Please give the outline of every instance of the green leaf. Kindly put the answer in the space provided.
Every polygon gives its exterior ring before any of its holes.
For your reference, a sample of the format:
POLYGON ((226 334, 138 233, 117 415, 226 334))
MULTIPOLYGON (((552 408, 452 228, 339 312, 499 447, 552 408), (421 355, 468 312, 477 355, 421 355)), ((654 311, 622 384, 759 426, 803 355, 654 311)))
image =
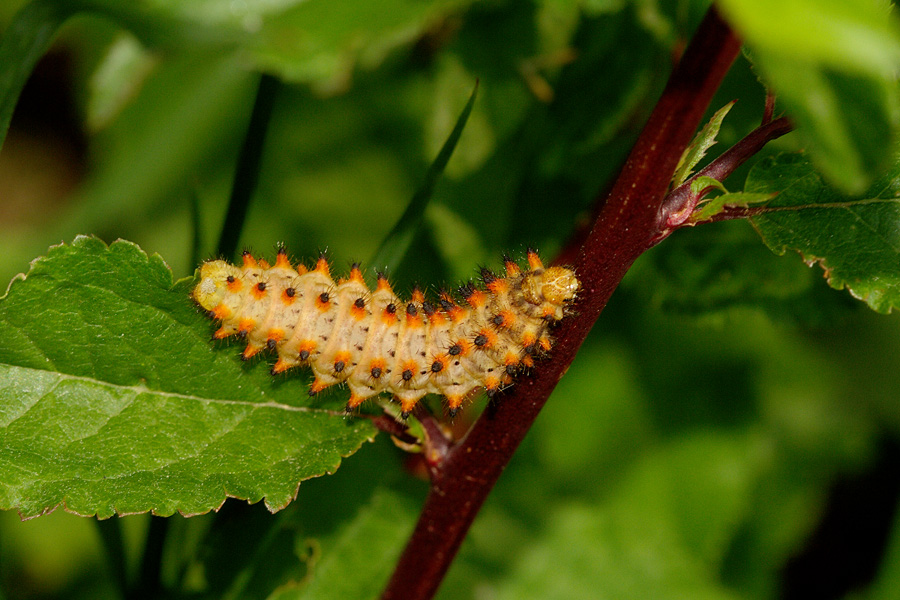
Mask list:
POLYGON ((900 163, 896 165, 862 194, 855 196, 844 195, 827 185, 803 154, 784 154, 763 160, 753 168, 747 178, 746 191, 753 193, 779 193, 776 197, 761 207, 762 213, 752 217, 751 221, 770 248, 780 255, 790 249, 797 250, 811 267, 816 262, 823 268, 829 285, 837 289, 847 288, 852 294, 878 312, 888 312, 900 303, 900 202, 897 195, 900 190, 900 163))
POLYGON ((868 593, 859 596, 866 600, 889 600, 895 596, 900 582, 900 515, 895 515, 885 549, 882 555, 881 565, 872 586, 868 589, 868 593))
MULTIPOLYGON (((342 3, 338 6, 323 0, 306 1, 294 0, 274 3, 250 0, 236 4, 230 0, 211 0, 200 2, 121 3, 114 0, 35 0, 18 12, 0 40, 0 147, 4 139, 20 92, 38 60, 49 48, 60 26, 70 17, 82 11, 101 14, 127 27, 147 45, 171 47, 188 43, 215 48, 224 53, 241 50, 244 63, 249 60, 254 68, 274 72, 284 79, 298 82, 315 83, 330 91, 346 88, 350 73, 360 64, 370 67, 380 64, 393 48, 405 43, 411 43, 427 28, 446 13, 467 3, 458 1, 412 2, 393 0, 390 5, 360 1, 342 3)), ((114 108, 116 98, 106 98, 104 107, 91 103, 92 119, 103 119, 106 111, 114 108)))
POLYGON ((728 193, 724 185, 718 180, 712 177, 706 176, 700 176, 695 178, 691 181, 690 190, 692 195, 696 196, 700 196, 703 191, 707 188, 719 190, 724 193, 728 193))
POLYGON ((297 584, 284 586, 269 596, 270 600, 288 600, 302 598, 308 600, 339 600, 351 598, 376 598, 383 588, 412 530, 416 517, 416 507, 409 497, 387 487, 378 487, 352 515, 326 536, 315 542, 322 559, 314 561, 310 568, 311 573, 305 581, 297 584))
POLYGON ((694 228, 672 236, 663 245, 650 251, 635 264, 624 284, 641 297, 646 310, 660 311, 670 319, 674 315, 686 315, 719 321, 728 315, 735 319, 746 320, 746 312, 735 313, 736 308, 762 310, 771 317, 795 323, 817 326, 833 325, 862 307, 850 297, 830 289, 817 272, 808 268, 800 261, 786 260, 775 255, 760 241, 759 236, 747 222, 732 220, 694 228))
POLYGON ((764 202, 771 199, 777 194, 771 193, 727 192, 703 203, 691 216, 691 221, 695 222, 701 222, 709 219, 729 207, 746 207, 752 204, 764 202))
POLYGON ((103 59, 93 73, 89 81, 89 94, 85 108, 85 118, 87 130, 98 131, 110 125, 119 115, 124 108, 139 92, 142 86, 159 61, 159 57, 144 48, 134 36, 127 32, 119 32, 106 50, 103 59))
POLYGON ((704 157, 706 153, 715 143, 724 118, 734 105, 736 101, 732 101, 717 111, 710 120, 697 134, 681 156, 673 178, 673 187, 678 187, 686 181, 699 161, 704 157))
POLYGON ((79 2, 63 3, 52 0, 37 0, 26 5, 16 14, 0 40, 0 148, 3 145, 18 98, 27 80, 38 60, 49 48, 59 28, 65 20, 80 10, 81 6, 79 2))
POLYGON ((900 58, 897 24, 890 19, 890 3, 874 0, 794 0, 788 3, 775 0, 721 0, 720 4, 726 15, 756 49, 764 49, 784 57, 792 56, 799 60, 828 65, 843 70, 858 72, 883 73, 894 68, 900 58))
POLYGON ((404 212, 386 237, 370 262, 376 268, 392 271, 396 270, 409 248, 424 219, 425 212, 433 195, 434 189, 454 151, 474 105, 478 89, 477 80, 474 88, 453 129, 427 172, 423 181, 411 199, 404 212))
MULTIPOLYGON (((411 2, 407 0, 391 0, 380 2, 357 0, 336 3, 325 0, 300 1, 292 0, 285 10, 284 3, 246 2, 246 15, 237 14, 239 23, 251 22, 259 26, 259 33, 248 46, 249 55, 260 68, 278 73, 282 78, 297 82, 313 82, 325 91, 337 91, 345 88, 354 69, 376 67, 394 48, 414 41, 449 12, 469 3, 458 0, 443 0, 424 2, 411 2)), ((230 0, 219 0, 214 3, 223 15, 236 14, 230 0)))
POLYGON ((366 420, 352 419, 305 397, 305 382, 296 377, 278 381, 266 375, 266 363, 242 370, 235 348, 217 350, 208 342, 210 326, 188 300, 192 278, 173 284, 171 272, 158 256, 149 257, 133 244, 121 240, 108 247, 96 238, 78 237, 73 244, 53 247, 46 257, 35 260, 28 274, 15 279, 0 303, 0 459, 0 508, 15 508, 24 516, 37 516, 61 504, 77 514, 107 517, 117 513, 195 514, 215 509, 229 496, 256 502, 264 498, 270 510, 282 508, 295 496, 299 481, 334 471, 341 462, 375 434, 366 420))
MULTIPOLYGON (((149 10, 141 4, 126 5, 115 0, 35 0, 26 4, 14 17, 0 39, 0 148, 5 138, 20 93, 38 61, 50 47, 60 27, 71 17, 82 12, 91 12, 104 15, 129 27, 147 43, 166 44, 179 37, 189 38, 195 43, 202 42, 220 49, 225 46, 236 47, 236 42, 242 38, 238 24, 231 28, 221 26, 215 31, 206 27, 205 21, 185 19, 191 11, 182 12, 177 3, 172 5, 169 10, 149 10)), ((113 108, 114 99, 107 98, 102 108, 91 102, 91 119, 103 118, 100 113, 113 108)), ((221 7, 227 7, 230 3, 220 2, 221 7)))
POLYGON ((899 96, 894 74, 900 64, 900 34, 887 4, 873 0, 799 0, 791 3, 774 0, 722 0, 722 10, 752 51, 754 62, 795 124, 810 152, 813 161, 831 181, 849 193, 860 193, 888 163, 897 137, 899 96))

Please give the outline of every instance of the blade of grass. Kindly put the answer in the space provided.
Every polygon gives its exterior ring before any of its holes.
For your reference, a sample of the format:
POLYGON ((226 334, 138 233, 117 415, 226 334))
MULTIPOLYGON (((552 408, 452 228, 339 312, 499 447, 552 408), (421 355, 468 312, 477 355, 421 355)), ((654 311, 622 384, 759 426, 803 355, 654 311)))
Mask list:
POLYGON ((235 254, 252 197, 257 185, 262 152, 276 94, 280 86, 280 81, 276 77, 263 73, 260 79, 248 128, 238 159, 229 205, 221 232, 217 249, 218 256, 228 259, 236 258, 235 254))
POLYGON ((426 173, 424 180, 413 196, 405 211, 383 241, 369 263, 376 268, 388 271, 396 270, 409 248, 416 233, 422 225, 426 208, 430 201, 437 182, 443 173, 454 151, 474 105, 480 83, 476 81, 474 88, 452 131, 426 173))

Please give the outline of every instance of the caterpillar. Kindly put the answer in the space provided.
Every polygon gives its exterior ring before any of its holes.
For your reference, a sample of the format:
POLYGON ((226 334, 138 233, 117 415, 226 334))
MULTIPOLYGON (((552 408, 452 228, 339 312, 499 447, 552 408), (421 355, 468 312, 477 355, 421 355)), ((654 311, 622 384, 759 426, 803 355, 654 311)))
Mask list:
POLYGON ((581 285, 572 270, 560 267, 545 268, 535 251, 527 252, 528 269, 523 271, 516 262, 504 255, 505 277, 499 277, 486 268, 481 270, 482 288, 467 282, 458 289, 462 303, 443 290, 436 305, 416 288, 407 302, 397 297, 383 274, 378 274, 375 291, 369 291, 358 263, 353 265, 347 278, 333 281, 327 259, 322 255, 312 269, 292 265, 283 247, 279 247, 273 266, 245 250, 241 267, 216 259, 201 264, 199 282, 191 293, 193 300, 221 325, 213 337, 219 340, 236 334, 248 341, 241 358, 248 360, 264 350, 276 352, 272 375, 307 364, 316 376, 308 392, 311 396, 332 385, 345 382, 351 393, 346 407, 349 412, 374 395, 388 391, 399 401, 404 419, 426 393, 444 394, 452 418, 467 397, 480 387, 492 396, 522 371, 534 365, 534 358, 551 349, 550 324, 563 318, 581 285))

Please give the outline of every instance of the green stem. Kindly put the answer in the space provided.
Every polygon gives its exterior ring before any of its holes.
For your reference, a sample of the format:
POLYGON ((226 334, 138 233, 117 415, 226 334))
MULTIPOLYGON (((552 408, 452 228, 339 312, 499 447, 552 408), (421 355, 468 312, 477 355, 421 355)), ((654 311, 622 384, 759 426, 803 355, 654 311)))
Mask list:
POLYGON ((477 80, 472 92, 453 129, 426 173, 425 177, 401 216, 387 235, 369 263, 381 272, 392 272, 396 270, 405 256, 424 220, 425 213, 438 181, 442 175, 458 143, 474 105, 480 83, 477 80))
POLYGON ((136 587, 129 595, 129 600, 146 600, 161 597, 161 572, 164 547, 170 521, 168 518, 152 516, 149 525, 145 541, 144 552, 142 557, 139 577, 136 587))
POLYGON ((128 577, 123 538, 122 534, 121 521, 118 516, 102 520, 94 520, 107 558, 107 564, 113 575, 122 598, 128 598, 128 577))

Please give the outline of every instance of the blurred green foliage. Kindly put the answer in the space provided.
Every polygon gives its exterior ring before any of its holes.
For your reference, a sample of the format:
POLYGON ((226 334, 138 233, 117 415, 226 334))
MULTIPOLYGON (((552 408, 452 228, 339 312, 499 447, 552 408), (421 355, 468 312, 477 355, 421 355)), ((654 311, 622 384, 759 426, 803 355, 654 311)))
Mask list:
MULTIPOLYGON (((199 203, 200 255, 214 251, 260 71, 281 77, 255 196, 241 242, 264 254, 282 241, 295 257, 311 258, 326 248, 338 270, 372 256, 407 205, 479 79, 479 98, 413 244, 414 249, 393 275, 404 293, 415 281, 431 286, 454 282, 531 244, 552 257, 588 216, 596 196, 609 185, 661 89, 672 62, 709 4, 702 0, 415 2, 293 2, 56 0, 36 4, 32 31, 11 27, 19 1, 0 6, 0 108, 19 95, 8 70, 45 52, 15 53, 21 41, 62 14, 73 12, 26 88, 0 155, 0 278, 8 280, 54 244, 88 232, 110 242, 120 236, 164 257, 178 278, 193 273, 191 202, 199 203)), ((900 525, 888 514, 871 513, 877 535, 826 540, 831 561, 806 575, 791 568, 830 509, 834 482, 875 473, 892 508, 897 501, 900 322, 862 309, 791 254, 779 258, 766 249, 747 223, 720 223, 678 232, 642 258, 629 275, 485 506, 438 598, 773 598, 793 584, 818 597, 893 598, 900 575, 900 525)), ((161 584, 175 597, 372 598, 386 580, 416 517, 426 486, 409 474, 407 459, 382 435, 330 476, 302 484, 297 500, 278 514, 228 501, 220 514, 171 518, 162 552, 161 584)), ((800 130, 766 151, 806 149, 826 178, 850 191, 865 189, 894 153, 896 129, 897 24, 868 1, 806 0, 785 13, 783 1, 729 0, 721 4, 747 41, 755 64, 739 59, 710 110, 737 99, 710 154, 729 146, 759 123, 764 93, 754 70, 773 82, 800 130)), ((116 598, 115 576, 89 521, 59 512, 20 524, 14 514, 0 514, 0 595, 7 598, 116 598)), ((137 578, 149 516, 119 518, 131 577, 137 578)), ((867 514, 872 488, 862 488, 841 519, 867 514)), ((726 183, 741 190, 744 169, 726 183)))

